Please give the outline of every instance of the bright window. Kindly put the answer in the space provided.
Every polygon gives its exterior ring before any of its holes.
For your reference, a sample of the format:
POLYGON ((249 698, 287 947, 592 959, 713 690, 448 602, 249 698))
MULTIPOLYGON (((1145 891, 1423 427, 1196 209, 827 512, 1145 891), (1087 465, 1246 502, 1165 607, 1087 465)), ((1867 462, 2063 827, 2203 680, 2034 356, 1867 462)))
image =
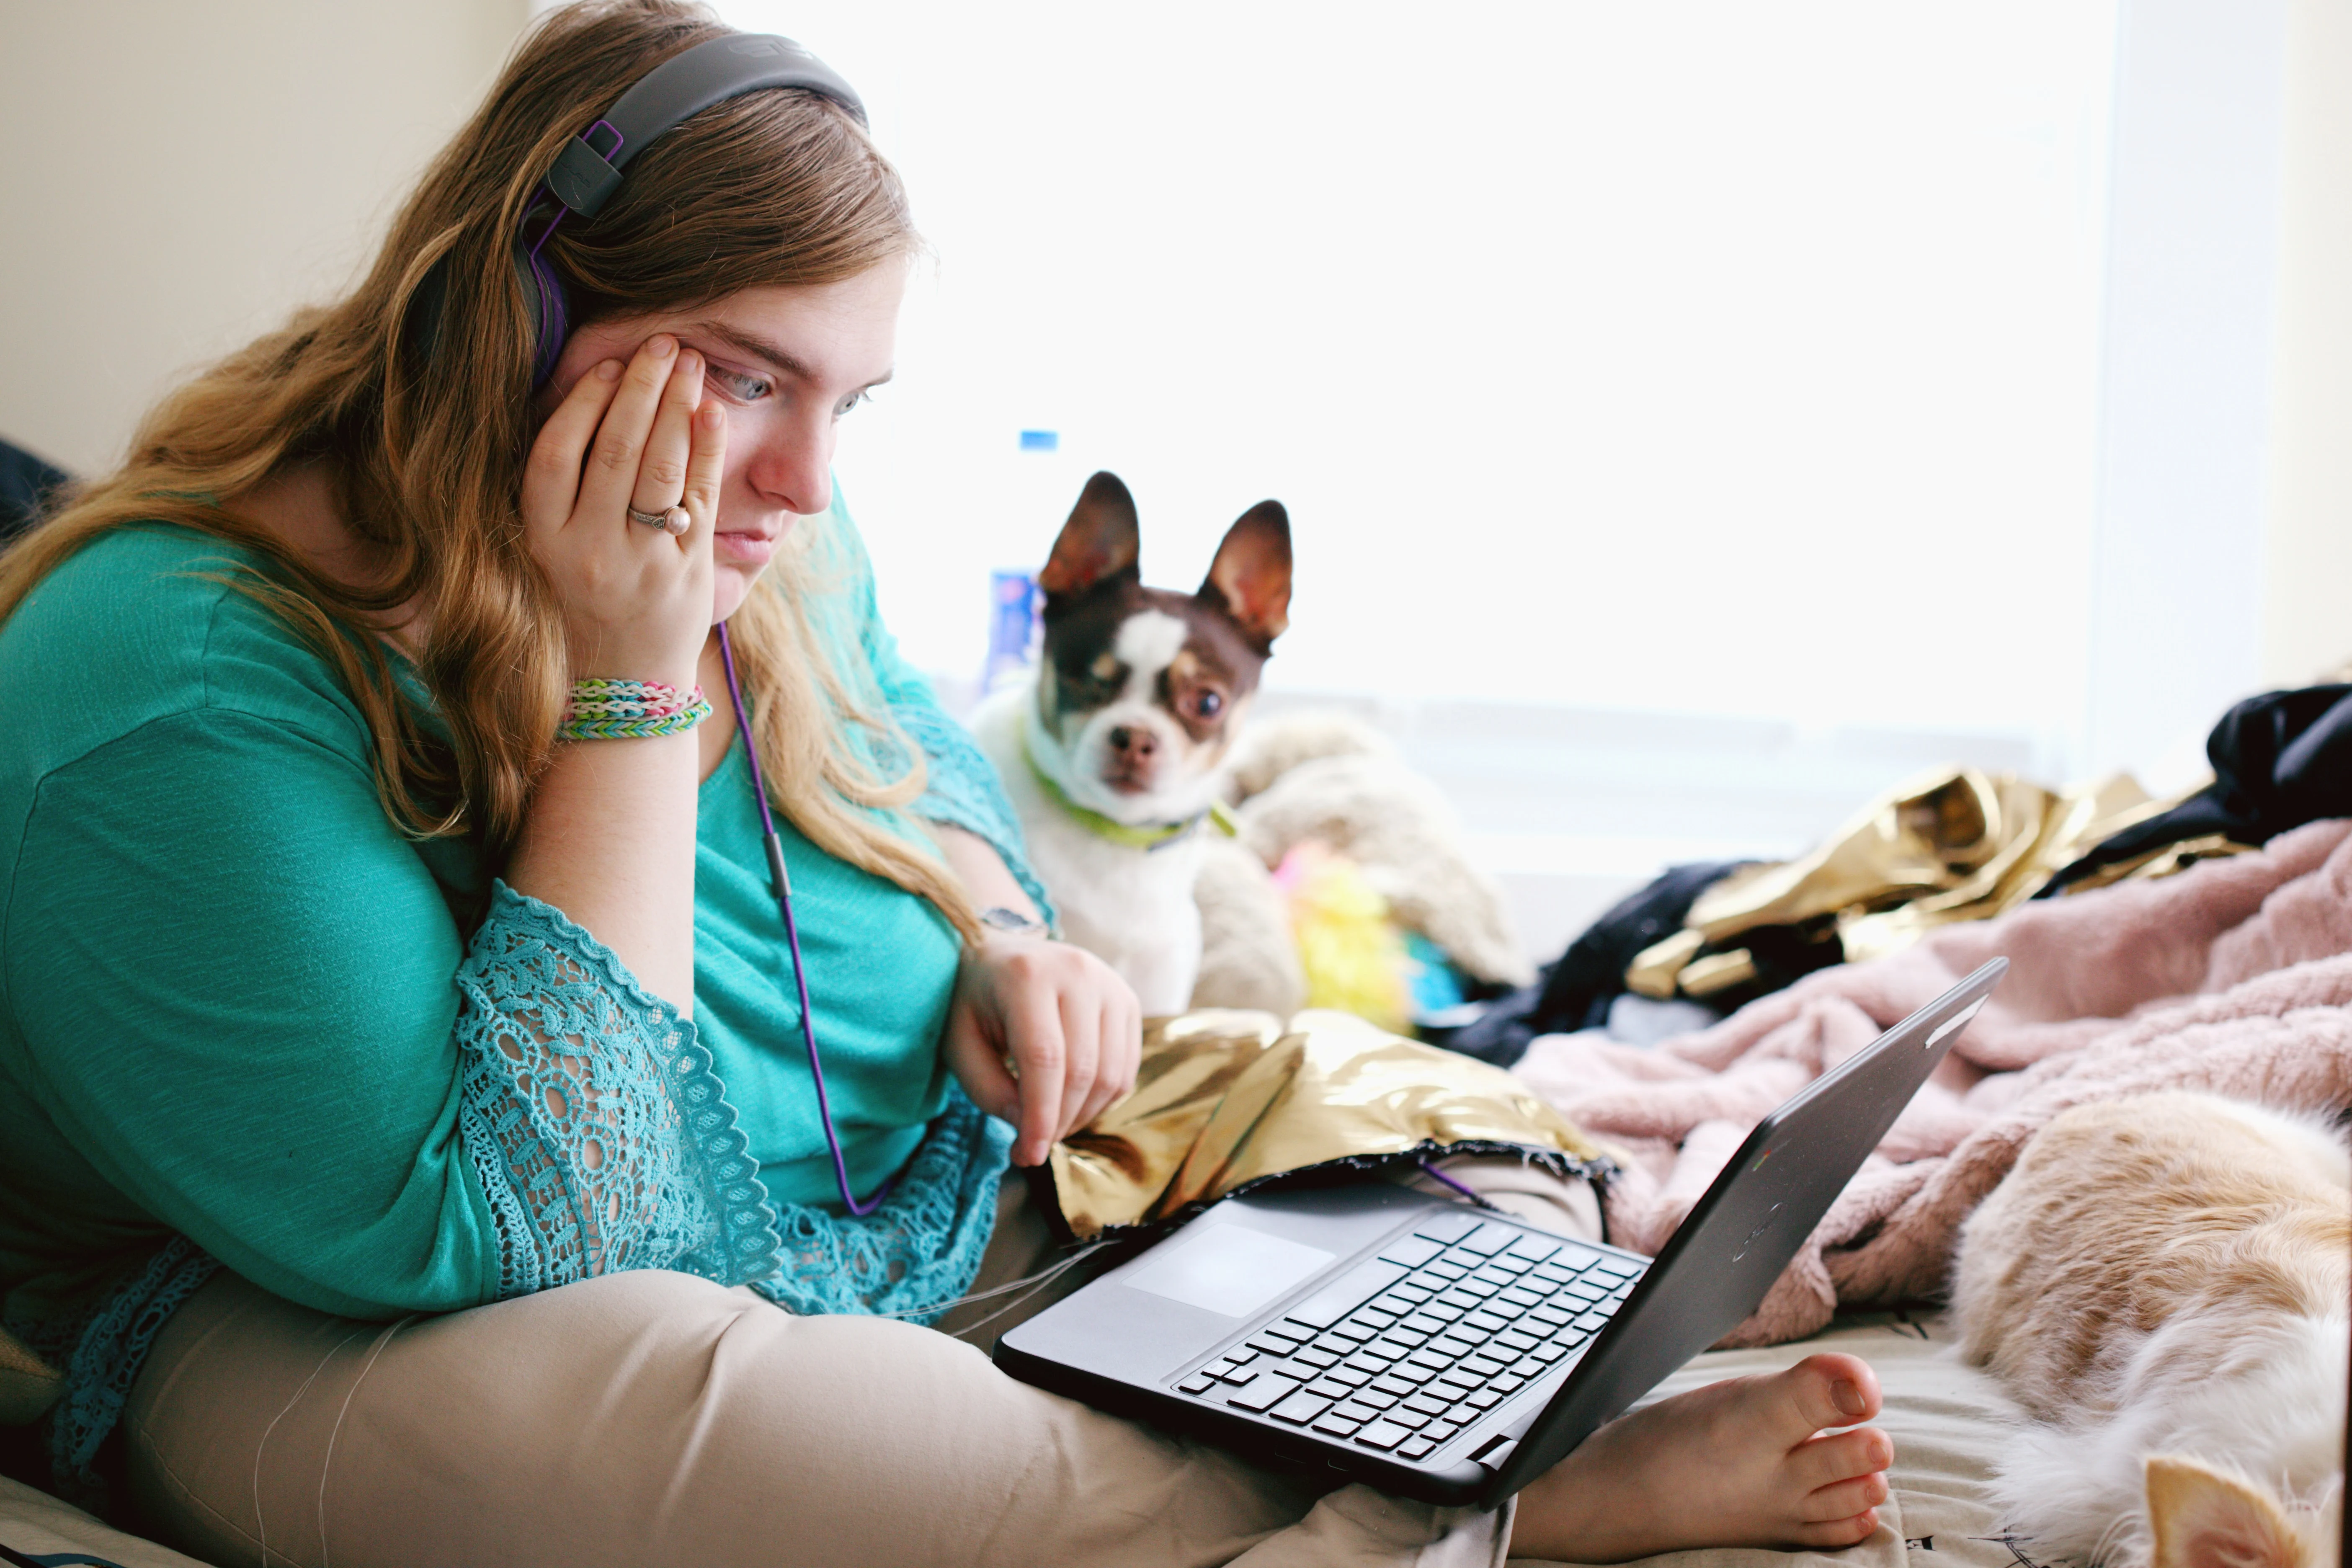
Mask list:
POLYGON ((939 258, 909 303, 897 383, 845 426, 839 471, 877 556, 887 616, 918 664, 968 678, 982 660, 989 570, 1038 563, 1087 472, 1114 468, 1139 498, 1149 581, 1191 586, 1228 521, 1265 495, 1289 504, 1299 561, 1293 624, 1269 675, 1277 687, 2049 734, 2077 713, 2094 474, 2097 315, 2114 0, 1994 0, 1958 8, 1820 0, 1363 5, 1213 3, 1183 6, 724 0, 730 22, 800 37, 859 85, 939 258), (1057 450, 1023 450, 1023 430, 1056 431, 1057 450))

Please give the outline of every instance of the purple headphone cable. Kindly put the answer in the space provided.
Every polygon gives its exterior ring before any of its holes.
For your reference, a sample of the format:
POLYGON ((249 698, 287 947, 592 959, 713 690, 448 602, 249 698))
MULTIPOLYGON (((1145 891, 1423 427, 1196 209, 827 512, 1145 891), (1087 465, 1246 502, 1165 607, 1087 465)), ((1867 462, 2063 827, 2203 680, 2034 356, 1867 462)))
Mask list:
POLYGON ((854 1194, 846 1173, 845 1162, 829 1107, 829 1100, 815 1037, 804 963, 792 903, 788 874, 751 729, 749 714, 741 694, 727 625, 721 621, 717 628, 729 693, 733 706, 737 730, 751 773, 762 827, 764 848, 792 960, 803 1038, 821 1119, 842 1199, 852 1215, 862 1217, 877 1210, 888 1194, 892 1182, 887 1181, 863 1204, 854 1194))

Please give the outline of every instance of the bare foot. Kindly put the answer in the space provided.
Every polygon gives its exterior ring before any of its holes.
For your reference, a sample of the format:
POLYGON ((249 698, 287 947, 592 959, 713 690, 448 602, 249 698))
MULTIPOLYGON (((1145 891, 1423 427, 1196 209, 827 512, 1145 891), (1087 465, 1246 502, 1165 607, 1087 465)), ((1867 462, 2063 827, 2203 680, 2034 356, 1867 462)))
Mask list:
POLYGON ((1783 1372, 1717 1383, 1643 1408, 1605 1426, 1520 1494, 1509 1554, 1570 1563, 1615 1563, 1664 1552, 1706 1547, 1744 1546, 1832 1550, 1861 1542, 1876 1528, 1875 1506, 1888 1496, 1884 1472, 1893 1458, 1892 1439, 1874 1427, 1820 1435, 1876 1415, 1882 1403, 1877 1380, 1866 1363, 1843 1353, 1816 1353, 1783 1372))

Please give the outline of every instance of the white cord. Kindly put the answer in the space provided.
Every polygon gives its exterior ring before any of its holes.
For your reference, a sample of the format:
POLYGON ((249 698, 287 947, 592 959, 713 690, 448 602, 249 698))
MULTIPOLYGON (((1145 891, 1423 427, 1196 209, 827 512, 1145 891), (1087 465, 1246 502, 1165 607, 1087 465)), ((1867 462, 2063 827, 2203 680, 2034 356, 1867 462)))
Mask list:
POLYGON ((1031 1288, 994 1312, 953 1332, 950 1337, 964 1338, 1020 1307, 1086 1258, 1110 1244, 1098 1241, 1047 1269, 1023 1280, 1016 1280, 991 1291, 978 1293, 950 1304, 950 1308, 984 1300, 1029 1284, 1031 1288))
POLYGON ((867 1314, 878 1318, 900 1319, 930 1316, 983 1301, 1032 1286, 1042 1287, 1111 1243, 1097 1241, 1086 1245, 1066 1258, 1038 1272, 982 1291, 972 1292, 941 1302, 913 1308, 867 1314))
POLYGON ((402 1329, 416 1320, 416 1315, 413 1314, 396 1321, 383 1331, 347 1394, 331 1434, 320 1468, 320 1477, 317 1504, 317 1520, 320 1553, 320 1568, 331 1568, 331 1555, 325 1517, 325 1500, 333 1451, 342 1424, 359 1387, 391 1339, 402 1329))
POLYGON ((269 1568, 266 1520, 261 1500, 261 1472, 264 1450, 277 1426, 292 1410, 335 1354, 342 1348, 359 1336, 359 1331, 354 1331, 329 1351, 266 1428, 257 1446, 252 1478, 252 1494, 261 1559, 261 1568, 269 1568))

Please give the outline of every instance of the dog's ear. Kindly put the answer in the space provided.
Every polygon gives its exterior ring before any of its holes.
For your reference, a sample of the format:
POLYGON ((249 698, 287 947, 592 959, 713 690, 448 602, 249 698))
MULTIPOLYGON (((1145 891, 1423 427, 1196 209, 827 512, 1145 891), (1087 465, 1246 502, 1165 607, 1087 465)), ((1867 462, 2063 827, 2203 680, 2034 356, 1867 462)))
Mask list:
POLYGON ((1048 561, 1036 582, 1050 598, 1076 596, 1118 576, 1139 576, 1138 512, 1129 489, 1116 475, 1103 470, 1092 475, 1056 541, 1048 561))
POLYGON ((1226 612, 1264 652, 1286 627, 1293 572, 1286 510, 1279 502, 1269 500, 1257 504, 1241 516, 1226 533, 1196 598, 1226 612))

